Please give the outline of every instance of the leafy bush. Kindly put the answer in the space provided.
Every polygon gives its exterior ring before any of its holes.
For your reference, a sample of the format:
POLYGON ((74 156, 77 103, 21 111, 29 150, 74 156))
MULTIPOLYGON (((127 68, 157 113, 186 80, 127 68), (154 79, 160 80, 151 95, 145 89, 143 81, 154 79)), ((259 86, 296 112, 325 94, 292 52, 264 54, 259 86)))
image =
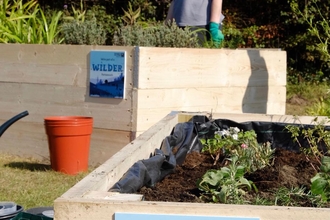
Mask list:
POLYGON ((317 116, 330 116, 330 99, 328 99, 320 98, 320 100, 311 106, 306 109, 306 111, 308 115, 317 116))
POLYGON ((271 148, 270 144, 262 145, 257 142, 257 137, 254 130, 246 131, 241 131, 236 127, 229 127, 231 128, 215 132, 214 138, 202 139, 200 140, 203 146, 202 152, 205 152, 210 154, 214 160, 214 166, 221 157, 222 159, 221 163, 222 168, 218 170, 212 169, 206 172, 203 176, 197 183, 198 188, 203 192, 201 198, 208 201, 228 203, 243 203, 242 199, 246 191, 244 190, 251 190, 252 187, 257 190, 254 184, 243 176, 247 173, 251 173, 268 166, 275 150, 271 148))
POLYGON ((252 182, 247 180, 244 176, 245 172, 245 167, 239 164, 237 156, 234 156, 229 159, 231 162, 227 167, 223 167, 218 170, 208 170, 198 182, 197 184, 199 189, 204 192, 201 197, 207 200, 210 200, 214 202, 230 203, 234 204, 238 204, 243 203, 242 196, 244 196, 246 192, 245 190, 251 190, 253 185, 255 187, 252 182))
POLYGON ((238 162, 246 168, 245 172, 253 172, 264 167, 269 165, 269 162, 273 156, 274 151, 271 147, 269 143, 259 144, 257 141, 257 136, 254 130, 246 131, 241 131, 237 128, 230 127, 228 130, 224 129, 224 130, 215 132, 214 138, 204 139, 200 140, 203 146, 202 152, 209 153, 214 160, 214 166, 220 159, 225 160, 230 157, 234 156, 238 156, 238 162))
POLYGON ((102 26, 105 31, 107 35, 107 43, 105 44, 111 44, 115 30, 119 27, 121 23, 121 19, 119 15, 107 13, 106 9, 104 6, 100 5, 94 5, 89 9, 87 9, 86 16, 86 20, 92 20, 94 17, 97 21, 98 25, 102 26))
POLYGON ((124 46, 142 46, 165 47, 180 47, 195 48, 200 47, 198 43, 198 39, 196 31, 192 31, 188 28, 182 29, 178 27, 175 23, 171 23, 167 25, 163 23, 156 23, 155 25, 151 25, 146 27, 140 24, 136 24, 127 26, 123 26, 117 31, 115 33, 113 40, 113 45, 124 46))
MULTIPOLYGON (((311 123, 312 126, 308 126, 300 125, 302 126, 289 125, 285 126, 286 130, 290 132, 293 139, 299 145, 300 149, 305 155, 309 162, 309 157, 314 157, 321 166, 321 161, 324 156, 330 152, 330 131, 325 129, 325 124, 329 123, 329 120, 323 119, 320 120, 316 117, 311 123), (304 140, 308 142, 307 146, 304 146, 304 140)), ((317 170, 311 161, 310 164, 316 172, 317 170)))
POLYGON ((21 0, 13 1, 3 0, 0 5, 0 42, 7 43, 26 43, 43 44, 61 43, 62 39, 57 37, 59 33, 58 29, 58 25, 62 16, 62 12, 53 12, 51 19, 46 18, 43 11, 35 0, 29 1, 25 3, 21 0))
POLYGON ((311 180, 312 184, 311 186, 311 190, 312 194, 316 195, 320 195, 323 201, 329 201, 330 199, 330 157, 325 156, 322 158, 322 162, 320 168, 320 172, 315 175, 311 180))
POLYGON ((63 35, 64 35, 65 43, 68 44, 89 45, 104 45, 106 41, 106 32, 101 25, 98 25, 96 19, 92 19, 92 20, 81 22, 74 20, 73 21, 64 23, 61 30, 63 35))
POLYGON ((315 82, 328 81, 330 76, 330 59, 328 42, 330 38, 330 32, 329 21, 330 17, 329 6, 330 0, 323 1, 317 0, 308 1, 294 0, 289 0, 291 11, 286 12, 282 12, 282 16, 286 19, 285 25, 289 28, 287 38, 285 40, 285 48, 288 52, 288 78, 289 82, 296 83, 303 81, 315 82))

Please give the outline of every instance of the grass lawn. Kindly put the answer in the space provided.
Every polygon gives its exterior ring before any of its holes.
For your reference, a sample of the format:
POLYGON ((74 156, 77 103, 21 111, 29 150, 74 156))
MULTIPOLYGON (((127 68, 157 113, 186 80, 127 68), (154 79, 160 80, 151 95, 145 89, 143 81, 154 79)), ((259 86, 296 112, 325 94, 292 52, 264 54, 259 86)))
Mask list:
POLYGON ((49 206, 53 206, 54 200, 65 192, 85 176, 88 174, 87 172, 72 176, 58 172, 52 171, 49 164, 44 164, 32 158, 23 158, 10 155, 0 154, 0 201, 12 201, 24 207, 25 210, 34 207, 49 206))
POLYGON ((287 85, 287 93, 286 114, 289 115, 321 115, 325 116, 326 115, 330 116, 328 113, 330 112, 329 110, 330 90, 330 86, 324 83, 316 85, 312 85, 305 83, 297 85, 287 85))

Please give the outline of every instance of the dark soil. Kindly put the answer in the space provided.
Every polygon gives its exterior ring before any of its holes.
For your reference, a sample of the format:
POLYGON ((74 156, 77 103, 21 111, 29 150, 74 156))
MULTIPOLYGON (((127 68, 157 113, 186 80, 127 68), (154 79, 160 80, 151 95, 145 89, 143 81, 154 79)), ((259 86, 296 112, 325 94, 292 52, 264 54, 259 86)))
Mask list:
MULTIPOLYGON (((258 189, 258 195, 270 200, 274 200, 274 191, 279 188, 286 187, 290 189, 296 187, 305 187, 308 191, 310 188, 310 180, 316 173, 316 172, 303 154, 299 154, 291 151, 277 149, 275 152, 275 156, 272 162, 272 166, 270 166, 246 176, 247 179, 253 181, 258 189)), ((174 172, 166 177, 153 188, 142 187, 139 193, 144 195, 146 201, 157 201, 180 202, 205 202, 200 199, 200 192, 196 186, 197 181, 207 170, 215 168, 212 164, 213 160, 209 155, 198 153, 192 153, 187 155, 187 157, 183 165, 176 168, 174 172)), ((255 198, 256 191, 249 191, 246 198, 255 198)), ((305 204, 298 204, 301 206, 314 206, 306 201, 305 204)), ((315 161, 313 165, 317 167, 317 163, 315 161)))

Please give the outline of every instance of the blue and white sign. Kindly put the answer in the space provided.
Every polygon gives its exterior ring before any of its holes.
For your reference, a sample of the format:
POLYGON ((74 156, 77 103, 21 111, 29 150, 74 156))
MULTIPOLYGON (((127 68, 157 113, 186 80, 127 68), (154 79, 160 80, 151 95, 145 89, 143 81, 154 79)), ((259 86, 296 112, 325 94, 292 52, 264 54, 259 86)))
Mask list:
POLYGON ((206 216, 188 215, 184 215, 164 214, 151 214, 131 213, 115 213, 115 220, 156 220, 206 220, 260 220, 260 218, 254 217, 235 217, 215 216, 206 216))
POLYGON ((125 98, 125 92, 126 60, 126 51, 90 51, 90 90, 89 95, 92 97, 96 97, 117 98, 121 99, 125 98))

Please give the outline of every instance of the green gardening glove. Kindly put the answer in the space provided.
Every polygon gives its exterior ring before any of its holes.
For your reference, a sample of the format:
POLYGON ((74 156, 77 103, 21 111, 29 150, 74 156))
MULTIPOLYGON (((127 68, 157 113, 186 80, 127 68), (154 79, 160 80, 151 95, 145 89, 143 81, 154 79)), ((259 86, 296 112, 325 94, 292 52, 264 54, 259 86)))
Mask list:
POLYGON ((213 42, 216 47, 220 47, 219 46, 224 39, 224 36, 219 28, 219 23, 214 22, 210 22, 209 25, 209 30, 211 37, 211 38, 213 42))

